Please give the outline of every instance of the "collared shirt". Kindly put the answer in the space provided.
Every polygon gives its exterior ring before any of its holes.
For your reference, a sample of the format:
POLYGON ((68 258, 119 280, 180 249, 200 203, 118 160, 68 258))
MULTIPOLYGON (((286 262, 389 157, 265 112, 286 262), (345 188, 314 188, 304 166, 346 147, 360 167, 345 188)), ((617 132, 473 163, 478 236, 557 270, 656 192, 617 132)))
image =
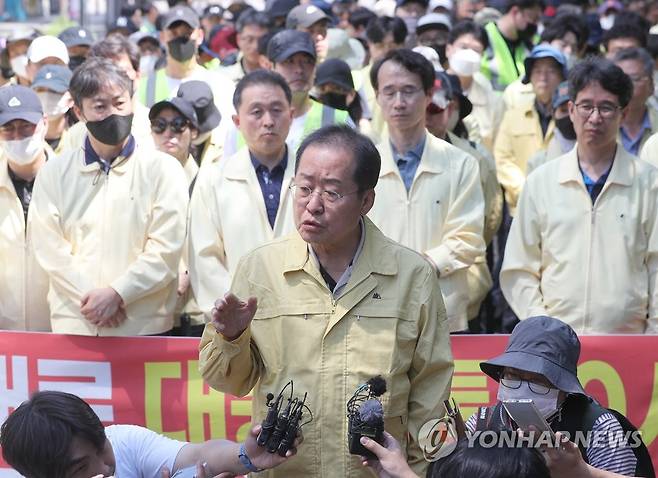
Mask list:
POLYGON ((630 136, 623 125, 620 127, 620 131, 621 141, 626 151, 634 155, 638 156, 642 139, 644 136, 645 131, 649 130, 650 133, 652 129, 648 108, 646 109, 642 124, 642 128, 639 134, 634 138, 630 136))
POLYGON ((363 249, 365 241, 365 225, 362 217, 360 220, 360 225, 361 237, 356 251, 349 265, 337 282, 332 278, 322 265, 310 244, 308 246, 309 254, 315 264, 319 269, 329 289, 331 290, 334 297, 338 297, 343 289, 347 284, 352 274, 354 264, 356 263, 363 249))
POLYGON ((587 175, 580 165, 580 162, 578 165, 583 178, 584 183, 591 198, 592 204, 594 204, 597 198, 606 182, 610 172, 612 168, 612 163, 607 171, 603 174, 595 181, 587 175))
POLYGON ((425 147, 426 135, 423 135, 421 141, 414 146, 414 147, 402 154, 398 152, 393 144, 391 142, 391 148, 393 153, 393 157, 398 167, 401 176, 407 191, 409 191, 412 184, 425 147))
POLYGON ((16 193, 21 203, 23 210, 26 223, 27 223, 27 218, 29 205, 32 197, 32 192, 34 184, 35 178, 30 181, 25 180, 19 177, 14 173, 10 167, 8 167, 8 172, 10 177, 16 193))
MULTIPOLYGON (((84 156, 85 164, 88 165, 98 161, 102 171, 106 174, 108 174, 114 158, 105 159, 100 157, 94 150, 87 136, 85 140, 84 156)), ((135 140, 132 134, 129 137, 128 141, 117 157, 129 157, 134 152, 135 146, 135 140)))
POLYGON ((274 168, 270 169, 260 163, 258 159, 250 152, 250 157, 255 170, 256 174, 262 193, 266 208, 269 223, 273 229, 279 205, 281 191, 284 175, 287 165, 288 153, 286 145, 282 159, 274 168))

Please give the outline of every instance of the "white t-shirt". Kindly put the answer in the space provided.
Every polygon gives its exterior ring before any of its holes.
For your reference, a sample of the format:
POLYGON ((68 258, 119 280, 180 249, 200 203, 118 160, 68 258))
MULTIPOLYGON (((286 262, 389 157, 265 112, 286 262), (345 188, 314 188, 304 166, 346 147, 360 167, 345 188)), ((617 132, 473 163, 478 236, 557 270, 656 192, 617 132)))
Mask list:
POLYGON ((105 428, 106 435, 112 446, 116 464, 115 478, 161 478, 160 470, 165 466, 171 471, 178 453, 188 443, 171 439, 143 427, 132 425, 112 425, 105 428))

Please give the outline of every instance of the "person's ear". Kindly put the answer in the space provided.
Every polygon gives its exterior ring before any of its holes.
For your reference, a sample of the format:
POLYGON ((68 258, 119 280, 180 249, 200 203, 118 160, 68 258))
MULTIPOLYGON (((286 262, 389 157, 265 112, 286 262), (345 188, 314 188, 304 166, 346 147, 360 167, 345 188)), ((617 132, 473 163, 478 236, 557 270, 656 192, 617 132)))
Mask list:
POLYGON ((233 116, 231 117, 233 122, 237 129, 238 128, 239 130, 240 123, 240 119, 238 115, 236 113, 235 115, 231 115, 233 116))
POLYGON ((361 215, 364 216, 370 211, 374 204, 375 198, 375 189, 369 189, 363 193, 361 205, 361 215))
POLYGON ((191 140, 195 140, 198 136, 199 133, 198 130, 199 129, 193 128, 189 131, 191 131, 191 140))
POLYGON ((191 36, 195 41, 197 47, 198 47, 203 43, 204 37, 204 33, 203 29, 199 28, 198 28, 193 31, 193 32, 191 36))
POLYGON ((575 124, 576 113, 576 109, 575 104, 572 100, 569 100, 567 104, 568 110, 568 114, 571 121, 571 122, 575 124))
POLYGON ((81 109, 77 105, 73 104, 73 111, 78 120, 84 123, 86 123, 86 120, 83 115, 81 109))
POLYGON ((346 96, 346 104, 349 105, 353 102, 356 97, 356 93, 357 94, 355 90, 351 90, 346 96))

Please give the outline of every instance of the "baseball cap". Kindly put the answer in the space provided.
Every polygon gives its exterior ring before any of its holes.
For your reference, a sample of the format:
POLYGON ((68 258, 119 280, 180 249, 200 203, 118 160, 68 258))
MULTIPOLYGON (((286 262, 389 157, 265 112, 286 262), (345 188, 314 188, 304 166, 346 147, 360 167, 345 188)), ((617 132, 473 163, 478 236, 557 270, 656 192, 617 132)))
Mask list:
POLYGON ((139 46, 141 42, 146 41, 150 42, 156 45, 160 46, 160 42, 158 37, 155 33, 140 31, 134 33, 129 36, 129 40, 138 46, 139 46))
POLYGON ((168 11, 165 15, 164 20, 162 25, 163 29, 167 29, 171 27, 171 25, 177 22, 183 22, 195 29, 200 27, 200 22, 198 14, 190 7, 183 5, 179 5, 168 11))
POLYGON ((399 7, 407 3, 417 3, 423 5, 424 7, 428 7, 429 0, 396 0, 396 6, 399 7))
POLYGON ((30 45, 27 52, 28 60, 33 63, 37 63, 47 58, 52 57, 57 58, 68 65, 69 61, 69 57, 67 48, 63 41, 56 37, 48 35, 35 38, 30 45))
POLYGON ((31 86, 32 89, 43 88, 59 93, 63 93, 68 90, 72 74, 71 70, 67 67, 60 65, 45 65, 38 70, 31 86))
POLYGON ((534 64, 538 59, 545 58, 552 58, 559 64, 562 70, 562 74, 563 78, 567 78, 567 62, 563 53, 553 47, 546 44, 541 44, 534 47, 529 56, 524 61, 525 73, 522 80, 524 84, 530 83, 530 75, 534 64))
POLYGON ((268 44, 267 53, 267 57, 272 61, 276 63, 283 61, 290 57, 296 53, 305 53, 316 59, 316 52, 314 43, 310 35, 306 32, 294 30, 283 30, 274 35, 268 44))
POLYGON ((447 15, 440 13, 431 13, 423 16, 419 18, 416 28, 416 32, 419 33, 430 28, 435 27, 442 27, 450 31, 452 27, 452 23, 450 19, 447 15))
POLYGON ((6 38, 6 44, 19 41, 31 41, 41 35, 35 28, 25 25, 21 25, 19 24, 11 29, 6 38))
POLYGON ((203 11, 202 16, 204 18, 208 17, 217 16, 222 17, 224 12, 224 8, 222 6, 215 4, 211 4, 206 7, 203 11))
POLYGON ((469 115, 472 111, 472 104, 468 98, 464 95, 459 79, 456 75, 449 74, 445 72, 436 72, 435 90, 431 101, 443 109, 447 106, 448 102, 456 98, 459 102, 459 118, 462 119, 469 115))
POLYGON ((330 83, 335 84, 347 90, 354 90, 354 85, 350 67, 345 61, 336 58, 326 60, 319 65, 316 72, 315 85, 320 86, 330 83))
POLYGON ((290 11, 294 8, 300 4, 299 0, 266 0, 265 11, 271 19, 279 17, 287 16, 290 11))
POLYGON ((430 0, 429 4, 428 9, 431 12, 438 8, 441 8, 451 12, 452 11, 454 7, 453 0, 430 0))
POLYGON ((44 115, 42 106, 38 96, 34 91, 27 87, 20 85, 11 85, 0 88, 0 126, 16 119, 21 119, 34 124, 38 123, 44 115))
POLYGON ((306 4, 304 5, 298 5, 289 12, 286 19, 286 28, 290 29, 294 29, 299 27, 304 28, 308 28, 316 22, 329 19, 325 12, 316 6, 311 4, 306 4))
POLYGON ((570 100, 569 89, 569 85, 568 81, 564 81, 558 85, 555 92, 553 96, 553 100, 552 104, 554 109, 558 108, 560 106, 570 100))
POLYGON ((108 26, 108 34, 116 32, 120 33, 127 36, 139 30, 135 23, 129 18, 125 16, 118 16, 115 21, 108 26))
POLYGON ((67 48, 77 46, 91 46, 94 42, 93 34, 90 31, 79 26, 75 26, 66 29, 59 34, 58 38, 65 44, 67 48))
POLYGON ((196 114, 199 133, 202 134, 212 130, 218 126, 221 119, 221 115, 214 102, 214 97, 212 91, 206 82, 197 80, 191 80, 181 84, 178 89, 177 96, 190 103, 194 109, 196 114))
POLYGON ((359 40, 350 37, 345 30, 332 28, 327 31, 328 46, 327 59, 336 58, 343 60, 349 65, 349 67, 356 70, 362 68, 366 56, 366 52, 364 47, 359 40))
POLYGON ((619 12, 623 11, 623 4, 617 0, 607 0, 598 7, 597 12, 600 16, 606 14, 609 10, 613 10, 619 12))
POLYGON ((198 120, 196 112, 191 102, 184 98, 177 96, 172 98, 158 102, 152 106, 149 112, 149 120, 153 120, 162 110, 168 107, 172 108, 176 110, 191 123, 194 128, 198 130, 198 120))

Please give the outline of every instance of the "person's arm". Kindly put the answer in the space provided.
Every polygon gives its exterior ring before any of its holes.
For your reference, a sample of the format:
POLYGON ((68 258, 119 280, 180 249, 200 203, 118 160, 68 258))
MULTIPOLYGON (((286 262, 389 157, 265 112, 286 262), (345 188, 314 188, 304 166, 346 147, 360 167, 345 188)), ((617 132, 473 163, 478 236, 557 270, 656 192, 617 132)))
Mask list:
POLYGON ((443 403, 449 396, 454 365, 451 350, 446 314, 437 276, 428 268, 426 278, 420 288, 420 316, 418 324, 419 334, 409 373, 410 389, 408 404, 408 430, 410 438, 407 447, 407 453, 409 464, 416 473, 423 477, 428 464, 418 443, 418 436, 420 429, 429 419, 442 417, 445 412, 443 403))
MULTIPOLYGON (((658 235, 658 220, 655 218, 658 213, 658 208, 654 203, 654 207, 650 208, 650 212, 647 219, 646 233, 648 237, 648 246, 646 256, 646 265, 648 272, 649 287, 648 294, 649 301, 648 310, 648 319, 645 334, 658 334, 658 235)), ((658 170, 652 170, 656 184, 652 189, 652 198, 658 191, 658 170)))
MULTIPOLYGON (((237 475, 245 475, 251 471, 242 462, 239 457, 242 445, 228 440, 211 440, 203 443, 186 445, 179 452, 174 463, 172 474, 178 470, 203 463, 207 476, 213 477, 222 473, 231 473, 237 475)), ((249 460, 256 469, 263 470, 273 468, 285 462, 296 454, 296 449, 302 441, 301 436, 296 440, 294 445, 283 458, 276 453, 269 453, 266 448, 257 445, 257 437, 262 426, 258 425, 252 427, 247 438, 244 443, 244 451, 249 460)))
POLYGON ((495 163, 492 156, 485 148, 479 144, 476 145, 478 152, 484 157, 480 164, 480 173, 485 205, 485 211, 483 237, 486 245, 490 243, 497 232, 502 221, 502 217, 503 199, 502 190, 497 178, 495 168, 495 163))
POLYGON ((446 276, 456 271, 470 267, 485 251, 486 247, 483 238, 484 210, 484 200, 477 161, 469 155, 465 155, 452 161, 459 162, 458 171, 458 180, 455 185, 455 197, 451 199, 450 207, 442 227, 443 232, 440 245, 424 252, 434 264, 441 276, 446 276))
POLYGON ((517 316, 521 319, 538 315, 547 315, 544 304, 540 285, 542 265, 540 218, 529 187, 521 195, 516 216, 513 221, 506 243, 504 259, 500 275, 500 285, 504 296, 517 316))
POLYGON ((512 210, 516 207, 518 199, 524 184, 526 176, 525 172, 518 166, 512 142, 512 136, 511 132, 515 127, 514 123, 515 117, 511 112, 506 112, 504 116, 494 144, 494 156, 496 163, 496 169, 499 182, 504 189, 509 206, 512 210))
POLYGON ((217 179, 212 167, 208 166, 206 174, 199 177, 191 198, 189 215, 187 243, 188 247, 187 263, 189 268, 190 282, 196 301, 204 315, 209 318, 216 299, 228 291, 230 286, 230 275, 227 267, 223 241, 221 218, 216 207, 216 202, 212 191, 217 179))
POLYGON ((187 209, 189 197, 184 172, 180 164, 167 156, 157 164, 161 169, 153 198, 142 198, 152 202, 148 229, 143 250, 123 274, 109 284, 119 295, 126 306, 142 297, 169 286, 177 277, 178 266, 181 257, 186 228, 187 209))

